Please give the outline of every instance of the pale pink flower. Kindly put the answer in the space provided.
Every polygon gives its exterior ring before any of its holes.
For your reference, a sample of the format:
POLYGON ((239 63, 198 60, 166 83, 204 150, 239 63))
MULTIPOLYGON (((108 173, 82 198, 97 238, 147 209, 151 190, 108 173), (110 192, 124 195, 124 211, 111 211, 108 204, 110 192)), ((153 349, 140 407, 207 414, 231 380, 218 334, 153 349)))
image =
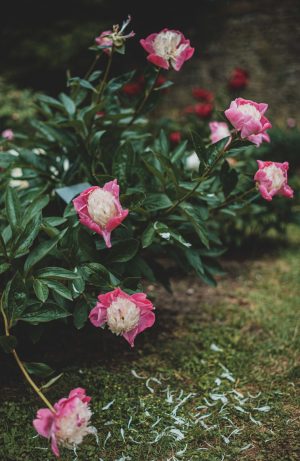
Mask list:
POLYGON ((274 195, 281 195, 289 198, 293 198, 293 191, 291 187, 287 184, 287 173, 289 166, 289 162, 280 163, 269 161, 265 161, 257 160, 259 168, 254 177, 254 179, 257 183, 259 191, 264 199, 271 201, 274 195))
POLYGON ((96 232, 104 238, 107 247, 111 248, 111 232, 122 223, 130 211, 122 208, 119 198, 119 187, 116 179, 105 184, 103 188, 96 186, 91 187, 82 192, 82 193, 72 201, 77 212, 81 223, 96 232))
POLYGON ((213 121, 209 123, 209 127, 211 132, 210 137, 210 139, 213 144, 226 137, 230 137, 227 144, 231 143, 231 136, 230 131, 226 122, 221 122, 213 121))
POLYGON ((134 342, 136 336, 147 328, 151 327, 155 321, 155 316, 153 312, 154 307, 150 300, 149 301, 144 293, 137 293, 129 295, 118 288, 103 295, 99 295, 97 304, 91 311, 89 317, 92 324, 97 327, 100 327, 106 323, 108 327, 114 334, 123 336, 133 348, 134 342))
POLYGON ((108 31, 103 31, 99 36, 95 38, 95 41, 98 46, 103 47, 103 52, 109 55, 110 53, 111 55, 111 49, 113 45, 113 41, 111 35, 112 35, 112 31, 110 30, 106 30, 108 31))
POLYGON ((266 132, 255 135, 251 135, 247 137, 248 140, 253 143, 258 147, 264 142, 266 142, 270 143, 270 137, 267 132, 266 132))
POLYGON ((3 138, 9 141, 12 141, 14 138, 14 134, 13 130, 9 129, 5 129, 7 130, 4 130, 1 134, 3 138))
POLYGON ((257 144, 268 139, 266 136, 257 138, 253 137, 253 136, 265 134, 266 130, 272 127, 270 122, 264 115, 268 107, 268 105, 264 103, 257 103, 250 100, 246 100, 242 98, 238 98, 231 102, 230 107, 225 112, 226 117, 231 123, 235 129, 239 132, 242 139, 246 139, 257 144))
POLYGON ((86 396, 84 388, 77 388, 72 390, 67 398, 63 398, 54 404, 55 413, 47 408, 43 408, 37 411, 36 419, 33 421, 33 425, 40 436, 51 439, 51 448, 54 454, 59 458, 59 446, 65 447, 71 449, 75 448, 82 443, 84 437, 89 434, 96 434, 96 429, 89 425, 92 413, 89 407, 90 397, 86 396))
POLYGON ((180 70, 184 62, 192 57, 195 49, 190 46, 190 41, 186 39, 180 31, 164 29, 160 32, 151 34, 145 39, 139 40, 142 46, 149 54, 146 59, 157 66, 168 70, 171 65, 176 71, 180 70))

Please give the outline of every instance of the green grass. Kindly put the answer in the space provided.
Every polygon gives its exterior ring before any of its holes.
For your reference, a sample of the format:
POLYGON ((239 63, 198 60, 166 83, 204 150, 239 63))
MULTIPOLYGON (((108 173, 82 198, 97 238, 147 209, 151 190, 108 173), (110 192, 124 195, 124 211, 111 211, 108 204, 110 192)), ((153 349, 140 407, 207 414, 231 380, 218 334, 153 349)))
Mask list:
MULTIPOLYGON (((245 263, 227 262, 228 275, 220 280, 216 289, 199 286, 197 279, 173 280, 174 296, 166 295, 161 288, 155 293, 158 318, 156 327, 138 338, 135 350, 131 351, 122 339, 99 332, 105 339, 96 352, 84 338, 77 348, 86 349, 88 355, 63 365, 64 377, 47 392, 47 396, 54 401, 64 395, 72 388, 81 385, 92 395, 93 423, 98 429, 99 443, 92 437, 87 437, 78 451, 78 459, 83 461, 114 460, 155 461, 179 460, 230 461, 297 461, 300 456, 300 413, 299 382, 300 374, 299 351, 300 263, 299 234, 291 228, 290 245, 271 256, 245 263), (104 408, 113 401, 109 408, 104 408)), ((30 390, 22 384, 11 384, 2 390, 0 416, 1 423, 0 446, 0 461, 41 461, 54 459, 45 439, 36 438, 31 422, 40 403, 30 390)), ((74 452, 62 449, 62 459, 67 461, 75 459, 74 452)), ((39 360, 48 359, 40 355, 39 360)))

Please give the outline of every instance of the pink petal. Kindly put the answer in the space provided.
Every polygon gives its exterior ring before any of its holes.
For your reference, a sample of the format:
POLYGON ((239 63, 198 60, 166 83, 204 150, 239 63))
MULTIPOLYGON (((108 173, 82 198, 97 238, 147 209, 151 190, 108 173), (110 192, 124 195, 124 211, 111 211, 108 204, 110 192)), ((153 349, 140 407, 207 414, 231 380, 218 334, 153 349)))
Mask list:
POLYGON ((36 430, 38 434, 44 437, 49 438, 51 434, 53 424, 55 419, 55 415, 54 414, 50 409, 44 408, 37 411, 37 419, 33 420, 33 425, 36 430))

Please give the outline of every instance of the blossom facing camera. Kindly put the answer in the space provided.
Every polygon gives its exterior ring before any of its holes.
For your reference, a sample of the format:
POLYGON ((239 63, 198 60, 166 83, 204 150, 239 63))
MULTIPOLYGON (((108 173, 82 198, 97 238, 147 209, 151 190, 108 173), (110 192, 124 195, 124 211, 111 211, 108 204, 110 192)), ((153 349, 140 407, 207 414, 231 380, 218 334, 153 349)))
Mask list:
POLYGON ((171 66, 174 70, 178 71, 182 68, 183 63, 192 57, 195 49, 190 46, 190 41, 184 37, 184 36, 180 31, 164 29, 160 32, 151 34, 146 38, 140 40, 140 44, 148 53, 147 60, 158 67, 168 70, 171 66))
POLYGON ((67 398, 63 398, 54 404, 55 413, 47 408, 43 408, 37 411, 36 418, 33 422, 33 425, 38 434, 51 440, 51 448, 56 457, 60 457, 59 445, 72 450, 82 443, 84 437, 89 434, 96 434, 98 430, 89 424, 92 414, 89 405, 91 398, 87 396, 84 389, 78 388, 72 390, 67 398))
POLYGON ((95 42, 98 46, 103 47, 103 52, 110 56, 111 53, 113 44, 112 35, 112 31, 110 30, 106 30, 108 31, 103 31, 99 36, 95 38, 95 42))
POLYGON ((13 130, 9 129, 4 130, 1 134, 2 138, 6 139, 8 141, 12 141, 14 138, 14 134, 13 130))
POLYGON ((180 143, 181 141, 181 133, 178 131, 174 131, 169 134, 169 139, 172 144, 176 145, 180 143))
POLYGON ((137 335, 154 324, 155 320, 155 315, 153 312, 154 307, 150 300, 147 299, 146 294, 142 293, 137 293, 129 295, 118 288, 103 295, 99 295, 97 305, 90 311, 89 319, 94 326, 99 327, 106 324, 112 333, 123 336, 133 348, 134 342, 137 335))
POLYGON ((97 233, 103 237, 107 247, 111 248, 111 232, 122 223, 122 222, 127 216, 130 210, 124 210, 120 204, 119 195, 119 187, 116 179, 105 184, 103 188, 96 186, 91 187, 82 192, 80 195, 73 200, 74 207, 79 217, 81 223, 97 233))
MULTIPOLYGON (((210 138, 210 139, 212 143, 213 144, 226 137, 230 137, 231 139, 231 135, 230 131, 226 122, 220 122, 214 121, 209 123, 210 133, 211 131, 210 138)), ((232 141, 229 139, 228 144, 232 141)))
POLYGON ((264 115, 268 107, 268 105, 264 103, 258 103, 241 98, 238 98, 231 102, 230 107, 225 111, 225 115, 235 129, 239 132, 242 139, 247 139, 257 145, 264 141, 268 141, 268 136, 265 131, 272 127, 271 123, 264 115), (258 135, 266 135, 264 136, 254 137, 258 135))
POLYGON ((274 195, 279 195, 284 196, 288 198, 293 198, 293 190, 287 183, 287 173, 289 166, 288 162, 281 163, 269 161, 265 161, 257 160, 259 168, 254 177, 254 179, 257 183, 259 191, 262 197, 267 200, 271 201, 274 195))
POLYGON ((232 90, 240 90, 246 88, 248 84, 249 79, 249 75, 247 71, 245 69, 239 68, 235 68, 233 71, 231 76, 228 82, 229 88, 232 90))

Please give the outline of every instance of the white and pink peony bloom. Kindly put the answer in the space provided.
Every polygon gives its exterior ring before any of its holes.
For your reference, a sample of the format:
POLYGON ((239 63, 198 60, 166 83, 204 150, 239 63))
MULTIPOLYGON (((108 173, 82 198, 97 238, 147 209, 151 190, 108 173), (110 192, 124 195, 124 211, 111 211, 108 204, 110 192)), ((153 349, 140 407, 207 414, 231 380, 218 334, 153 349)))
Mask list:
POLYGON ((217 142, 226 137, 230 137, 229 141, 228 139, 228 145, 231 141, 231 135, 230 131, 226 122, 221 122, 213 121, 209 123, 210 133, 211 131, 210 138, 210 139, 213 144, 217 142))
POLYGON ((149 301, 144 293, 137 293, 129 295, 118 288, 103 295, 99 295, 97 304, 90 312, 89 318, 93 326, 100 327, 106 323, 108 327, 114 334, 123 336, 133 348, 134 342, 137 335, 154 324, 155 320, 155 315, 153 312, 154 307, 150 300, 149 301))
POLYGON ((265 161, 257 160, 259 168, 254 177, 254 179, 257 183, 259 191, 263 198, 269 201, 271 201, 274 195, 281 195, 289 198, 293 198, 293 190, 287 183, 287 173, 289 166, 288 162, 281 163, 269 161, 265 161))
POLYGON ((176 71, 180 70, 184 62, 192 57, 195 49, 190 46, 190 41, 184 37, 184 36, 180 31, 164 29, 160 32, 151 34, 147 38, 139 40, 142 46, 149 54, 147 57, 148 61, 161 68, 169 70, 170 64, 176 71))
POLYGON ((91 187, 82 192, 79 196, 74 199, 73 203, 79 217, 81 223, 96 232, 104 238, 107 247, 111 248, 111 232, 122 223, 123 220, 127 217, 129 210, 122 208, 119 198, 119 187, 116 179, 105 184, 103 188, 96 186, 91 187))
POLYGON ((268 107, 268 105, 264 103, 257 103, 250 100, 246 100, 242 98, 238 98, 231 102, 230 107, 225 112, 226 117, 231 123, 235 129, 239 132, 242 139, 247 139, 257 145, 264 141, 268 141, 269 139, 265 131, 272 127, 271 123, 264 115, 268 107))
POLYGON ((1 134, 2 138, 7 139, 5 140, 12 141, 14 138, 14 134, 13 130, 9 129, 4 130, 1 134))
POLYGON ((67 398, 63 398, 54 404, 55 413, 47 408, 43 408, 37 411, 36 419, 33 421, 33 425, 40 436, 51 439, 51 448, 54 454, 59 458, 59 446, 65 447, 71 449, 75 448, 82 443, 84 437, 89 434, 97 434, 97 429, 89 425, 92 413, 89 407, 90 397, 86 396, 85 390, 81 388, 77 388, 72 390, 67 398))

